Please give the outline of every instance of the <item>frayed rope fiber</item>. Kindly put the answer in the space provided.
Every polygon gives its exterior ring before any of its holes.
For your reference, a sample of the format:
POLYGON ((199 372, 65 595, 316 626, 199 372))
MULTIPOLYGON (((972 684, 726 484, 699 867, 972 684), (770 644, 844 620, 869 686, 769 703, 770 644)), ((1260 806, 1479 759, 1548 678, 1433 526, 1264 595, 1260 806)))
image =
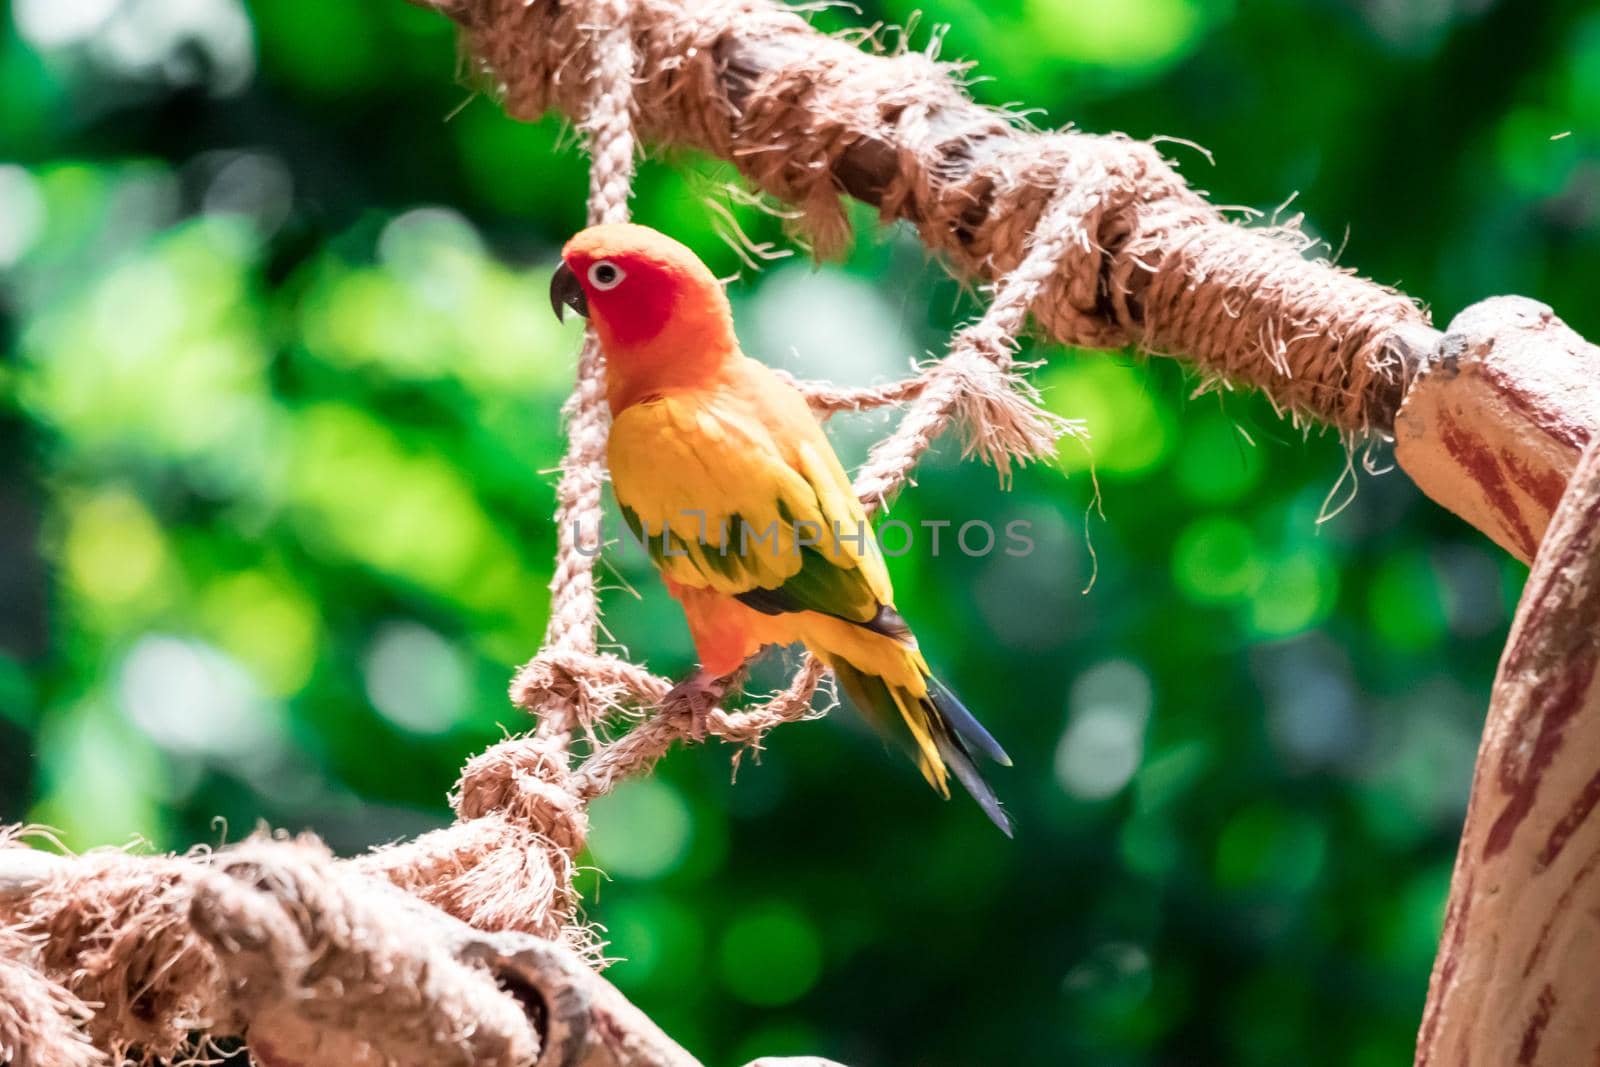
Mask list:
MULTIPOLYGON (((319 841, 256 838, 219 853, 143 858, 112 850, 60 859, 21 898, 0 897, 0 1057, 11 1066, 120 1062, 128 1056, 200 1059, 212 1039, 250 1034, 253 1050, 264 1062, 296 1062, 309 1049, 317 1062, 514 1066, 531 1063, 539 1051, 538 1037, 518 1004, 500 995, 492 975, 459 961, 428 933, 422 905, 396 892, 391 899, 349 867, 337 864, 319 841)), ((0 848, 0 864, 20 850, 16 844, 0 848)))

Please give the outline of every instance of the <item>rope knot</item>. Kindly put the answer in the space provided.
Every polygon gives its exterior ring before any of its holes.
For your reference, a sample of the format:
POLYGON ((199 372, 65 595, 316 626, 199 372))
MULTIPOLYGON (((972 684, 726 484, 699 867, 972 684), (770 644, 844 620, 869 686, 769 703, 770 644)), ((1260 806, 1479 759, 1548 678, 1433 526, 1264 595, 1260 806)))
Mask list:
POLYGON ((554 647, 547 647, 518 671, 511 684, 510 695, 513 703, 536 715, 569 714, 577 725, 588 727, 613 710, 629 702, 656 703, 666 689, 646 671, 614 656, 554 647))
POLYGON ((503 741, 467 762, 452 801, 459 818, 474 819, 497 813, 526 826, 570 856, 583 849, 589 827, 583 805, 576 796, 567 760, 559 745, 547 739, 524 737, 503 741))
POLYGON ((581 723, 589 722, 593 706, 592 688, 587 681, 578 655, 547 647, 519 670, 512 680, 510 694, 513 703, 535 714, 542 714, 553 708, 569 708, 574 711, 576 720, 581 723))

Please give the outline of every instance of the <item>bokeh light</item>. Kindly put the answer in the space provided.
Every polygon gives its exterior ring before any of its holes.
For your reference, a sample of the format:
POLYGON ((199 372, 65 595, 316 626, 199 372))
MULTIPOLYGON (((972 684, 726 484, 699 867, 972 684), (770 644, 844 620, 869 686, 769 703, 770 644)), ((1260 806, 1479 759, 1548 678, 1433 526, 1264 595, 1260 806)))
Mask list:
POLYGON ((800 911, 782 904, 774 903, 747 908, 734 916, 722 936, 719 954, 719 971, 724 986, 732 996, 752 1004, 770 1006, 790 1003, 805 994, 813 985, 821 972, 822 954, 816 932, 800 911))
POLYGON ((686 860, 693 832, 692 815, 677 789, 667 782, 650 779, 628 781, 591 805, 589 849, 601 869, 618 878, 651 880, 675 871, 686 860))

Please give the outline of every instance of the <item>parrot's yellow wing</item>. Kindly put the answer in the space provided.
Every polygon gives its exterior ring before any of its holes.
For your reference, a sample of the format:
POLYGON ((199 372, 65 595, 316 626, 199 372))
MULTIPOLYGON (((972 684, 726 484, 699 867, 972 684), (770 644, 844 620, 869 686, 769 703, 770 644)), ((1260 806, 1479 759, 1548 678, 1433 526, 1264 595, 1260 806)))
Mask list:
POLYGON ((615 493, 625 518, 666 577, 682 585, 725 593, 766 614, 813 610, 873 628, 903 628, 892 608, 892 589, 874 535, 829 442, 797 391, 760 365, 746 359, 737 388, 706 388, 669 393, 630 406, 617 415, 610 433, 609 458, 615 493))

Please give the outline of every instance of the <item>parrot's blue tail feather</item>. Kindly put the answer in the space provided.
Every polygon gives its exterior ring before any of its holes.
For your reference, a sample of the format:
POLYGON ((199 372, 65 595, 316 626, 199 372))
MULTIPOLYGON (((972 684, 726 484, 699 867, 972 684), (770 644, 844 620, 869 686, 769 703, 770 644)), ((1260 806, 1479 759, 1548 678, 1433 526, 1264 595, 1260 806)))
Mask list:
POLYGON ((934 732, 934 741, 946 765, 962 784, 992 822, 1008 837, 1014 836, 1011 820, 1003 809, 997 796, 976 767, 961 740, 951 733, 934 732))
POLYGON ((1009 837, 1013 827, 999 800, 974 763, 974 750, 1007 767, 1011 762, 1007 754, 948 688, 931 676, 926 678, 926 692, 920 696, 910 690, 890 685, 882 678, 856 669, 840 657, 826 657, 846 693, 868 719, 883 732, 904 741, 925 777, 940 794, 948 796, 946 771, 954 775, 978 803, 983 812, 1009 837))
POLYGON ((936 709, 965 745, 976 750, 1002 766, 1012 767, 1012 760, 1000 745, 964 705, 952 690, 936 678, 929 677, 929 698, 936 709))

